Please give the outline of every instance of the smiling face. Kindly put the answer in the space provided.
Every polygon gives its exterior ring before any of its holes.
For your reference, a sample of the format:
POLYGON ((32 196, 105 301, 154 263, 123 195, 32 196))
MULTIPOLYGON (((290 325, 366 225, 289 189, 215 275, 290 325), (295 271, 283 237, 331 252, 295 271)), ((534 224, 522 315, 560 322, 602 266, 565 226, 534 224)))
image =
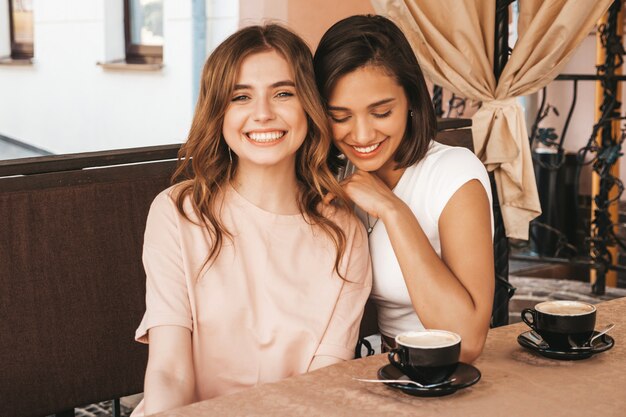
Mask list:
POLYGON ((293 74, 286 60, 275 51, 270 51, 252 54, 244 59, 240 67, 232 96, 225 113, 222 132, 227 144, 238 157, 238 170, 246 170, 253 167, 265 167, 283 165, 287 167, 293 167, 295 163, 295 154, 305 139, 308 130, 306 114, 297 95, 293 74))
POLYGON ((338 80, 329 96, 328 108, 335 145, 345 154, 358 169, 366 171, 393 171, 395 164, 393 157, 404 136, 408 118, 408 101, 403 88, 381 68, 373 66, 365 66, 345 75, 338 80))

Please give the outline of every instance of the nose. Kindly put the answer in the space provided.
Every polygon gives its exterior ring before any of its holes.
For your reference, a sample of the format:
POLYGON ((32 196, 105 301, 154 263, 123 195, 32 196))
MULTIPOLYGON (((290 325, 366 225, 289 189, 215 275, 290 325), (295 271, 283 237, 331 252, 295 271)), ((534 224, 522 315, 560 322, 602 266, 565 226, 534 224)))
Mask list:
POLYGON ((256 101, 254 108, 253 120, 261 122, 271 120, 274 118, 274 113, 269 97, 259 97, 256 101))
POLYGON ((363 144, 367 144, 371 142, 375 139, 375 131, 373 127, 369 121, 366 117, 354 117, 354 140, 358 143, 363 144))

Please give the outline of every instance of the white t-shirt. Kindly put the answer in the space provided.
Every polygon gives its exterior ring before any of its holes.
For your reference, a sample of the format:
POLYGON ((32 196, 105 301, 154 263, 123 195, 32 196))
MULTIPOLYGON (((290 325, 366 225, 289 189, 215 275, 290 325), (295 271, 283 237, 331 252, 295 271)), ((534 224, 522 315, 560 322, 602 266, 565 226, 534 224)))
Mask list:
MULTIPOLYGON (((482 183, 487 193, 490 203, 492 199, 489 179, 485 168, 478 158, 466 148, 447 146, 433 141, 425 157, 415 165, 407 168, 392 192, 410 207, 437 254, 441 257, 441 246, 439 237, 438 222, 441 213, 449 200, 459 188, 472 179, 477 179, 482 183)), ((424 328, 412 305, 406 285, 383 222, 379 221, 375 223, 369 238, 370 252, 373 265, 373 284, 371 297, 377 305, 379 330, 383 334, 392 338, 404 331, 416 330, 424 328)), ((368 218, 361 210, 356 211, 366 226, 368 218)), ((370 217, 369 224, 376 220, 370 217)), ((493 215, 492 220, 492 234, 493 232, 493 215)))

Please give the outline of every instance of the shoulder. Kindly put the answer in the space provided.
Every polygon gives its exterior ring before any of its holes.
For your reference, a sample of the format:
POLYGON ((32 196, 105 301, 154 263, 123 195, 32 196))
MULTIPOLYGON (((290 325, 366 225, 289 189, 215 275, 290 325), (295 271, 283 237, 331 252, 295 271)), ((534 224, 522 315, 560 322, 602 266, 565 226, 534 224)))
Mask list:
POLYGON ((321 215, 333 222, 343 230, 348 235, 359 232, 361 229, 365 230, 363 225, 356 215, 353 210, 341 205, 320 203, 320 207, 319 211, 321 215))
POLYGON ((346 242, 348 247, 356 246, 359 247, 364 245, 367 246, 367 235, 365 227, 353 210, 343 205, 327 204, 320 203, 320 213, 321 215, 335 224, 342 230, 346 238, 346 242))
POLYGON ((484 170, 484 166, 475 154, 465 147, 453 146, 446 145, 433 141, 424 159, 427 162, 439 166, 443 165, 446 167, 463 165, 477 166, 484 170))
POLYGON ((157 212, 161 212, 161 213, 170 211, 175 205, 175 192, 176 186, 170 186, 156 195, 151 204, 150 209, 150 213, 157 212))
MULTIPOLYGON (((150 208, 150 212, 160 213, 169 217, 182 218, 194 224, 200 223, 200 216, 195 209, 195 205, 192 199, 192 181, 185 181, 173 185, 160 192, 154 199, 150 208)), ((213 201, 214 205, 222 208, 225 197, 224 193, 219 193, 213 201)))
POLYGON ((468 148, 450 146, 433 142, 424 158, 418 164, 408 169, 412 169, 411 177, 415 181, 408 181, 410 189, 410 201, 416 205, 426 205, 429 216, 436 224, 443 209, 455 193, 464 185, 472 180, 478 180, 484 189, 488 200, 491 201, 491 188, 488 174, 482 162, 468 148), (424 199, 425 194, 428 198, 424 199))
POLYGON ((187 183, 183 182, 170 186, 159 193, 154 199, 151 204, 148 218, 154 222, 162 221, 169 222, 178 221, 179 218, 184 217, 195 220, 194 212, 190 194, 185 192, 187 183), (181 206, 185 214, 184 216, 177 207, 181 206))
POLYGON ((174 191, 174 187, 168 187, 168 188, 160 192, 153 200, 150 206, 147 218, 146 227, 146 237, 149 240, 153 240, 162 234, 177 228, 178 221, 177 217, 178 217, 175 200, 173 199, 172 192, 174 191))
POLYGON ((471 179, 477 179, 484 183, 489 184, 488 175, 486 169, 480 160, 473 152, 466 148, 445 145, 433 142, 426 156, 418 165, 422 165, 420 170, 420 175, 430 175, 438 186, 443 182, 451 181, 455 183, 459 181, 465 182, 471 179))

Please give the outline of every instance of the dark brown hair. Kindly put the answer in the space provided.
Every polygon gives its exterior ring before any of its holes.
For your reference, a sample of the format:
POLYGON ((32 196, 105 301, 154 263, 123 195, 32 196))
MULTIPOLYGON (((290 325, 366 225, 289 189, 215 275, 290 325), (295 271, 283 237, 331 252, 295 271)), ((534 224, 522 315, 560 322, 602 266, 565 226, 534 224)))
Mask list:
MULTIPOLYGON (((391 20, 379 15, 357 15, 341 20, 328 29, 320 41, 314 57, 314 66, 317 84, 326 105, 334 87, 340 78, 364 66, 373 66, 381 68, 402 86, 407 98, 410 112, 404 137, 395 154, 396 169, 411 166, 423 158, 427 152, 429 144, 436 134, 436 120, 434 110, 423 74, 411 46, 402 32, 391 20)), ((338 158, 339 151, 334 145, 328 162, 335 171, 342 163, 338 158)))
POLYGON ((327 118, 315 83, 311 51, 303 40, 287 29, 275 24, 252 26, 241 29, 222 42, 207 59, 203 70, 199 95, 189 135, 179 152, 179 163, 172 182, 184 179, 175 198, 179 212, 189 220, 184 208, 185 199, 189 196, 194 213, 208 230, 213 242, 206 262, 214 260, 219 254, 225 236, 231 236, 220 220, 219 198, 225 185, 232 179, 237 171, 237 155, 230 153, 222 133, 224 118, 232 96, 242 62, 247 57, 258 52, 275 51, 286 60, 293 74, 297 96, 307 116, 308 129, 306 138, 296 154, 296 177, 301 190, 298 200, 300 210, 307 222, 319 226, 334 242, 337 253, 335 268, 339 274, 338 267, 346 245, 345 235, 339 226, 321 213, 321 203, 325 194, 330 192, 345 202, 345 195, 326 163, 328 153, 332 140, 327 118))

